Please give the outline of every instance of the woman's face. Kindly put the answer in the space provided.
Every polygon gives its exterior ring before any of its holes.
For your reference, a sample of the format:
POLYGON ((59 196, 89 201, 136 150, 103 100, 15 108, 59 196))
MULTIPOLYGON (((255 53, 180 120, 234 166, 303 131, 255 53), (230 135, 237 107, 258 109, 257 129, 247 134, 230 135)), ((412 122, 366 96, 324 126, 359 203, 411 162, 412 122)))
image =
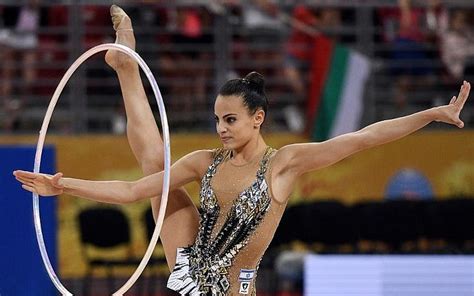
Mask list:
POLYGON ((259 110, 253 115, 249 114, 249 110, 244 104, 242 97, 238 96, 223 96, 219 95, 215 102, 215 111, 216 129, 225 149, 238 149, 248 143, 255 135, 259 133, 260 126, 263 122, 264 116, 264 111, 259 110))

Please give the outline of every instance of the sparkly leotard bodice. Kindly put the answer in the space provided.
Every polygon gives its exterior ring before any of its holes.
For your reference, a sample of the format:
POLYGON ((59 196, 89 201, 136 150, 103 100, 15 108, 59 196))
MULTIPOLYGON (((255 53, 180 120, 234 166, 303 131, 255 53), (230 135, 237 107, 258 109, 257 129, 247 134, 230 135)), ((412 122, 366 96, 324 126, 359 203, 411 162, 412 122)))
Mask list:
POLYGON ((255 295, 255 280, 259 262, 273 235, 284 209, 284 205, 276 204, 271 197, 266 178, 269 161, 275 150, 267 148, 262 157, 260 162, 244 167, 237 167, 228 161, 230 152, 225 150, 216 150, 213 160, 201 182, 200 200, 201 204, 200 217, 200 225, 197 237, 194 244, 188 247, 178 249, 175 267, 168 281, 168 287, 184 295, 243 295, 250 294, 255 295))

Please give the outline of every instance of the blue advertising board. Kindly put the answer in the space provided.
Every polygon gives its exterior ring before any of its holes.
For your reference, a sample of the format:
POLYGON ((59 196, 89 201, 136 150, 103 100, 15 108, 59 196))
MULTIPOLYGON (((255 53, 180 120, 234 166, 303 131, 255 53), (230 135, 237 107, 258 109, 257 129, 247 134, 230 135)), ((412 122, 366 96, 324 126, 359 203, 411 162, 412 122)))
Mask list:
MULTIPOLYGON (((57 295, 56 289, 51 282, 43 264, 36 239, 33 219, 32 194, 22 189, 20 185, 12 174, 13 170, 19 169, 33 171, 35 147, 31 146, 0 146, 0 284, 0 296, 45 295, 57 295)), ((40 198, 40 209, 43 233, 45 242, 52 265, 56 269, 57 262, 56 249, 56 198, 40 198)), ((41 172, 48 173, 55 173, 55 152, 54 147, 46 146, 43 152, 41 172)))

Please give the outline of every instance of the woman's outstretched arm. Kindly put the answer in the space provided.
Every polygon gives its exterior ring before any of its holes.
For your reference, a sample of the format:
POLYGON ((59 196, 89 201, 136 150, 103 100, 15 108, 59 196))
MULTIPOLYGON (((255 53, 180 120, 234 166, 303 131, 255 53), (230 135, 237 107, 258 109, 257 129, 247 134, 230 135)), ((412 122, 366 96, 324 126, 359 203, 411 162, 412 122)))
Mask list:
POLYGON ((411 115, 389 120, 381 121, 368 126, 356 132, 345 134, 320 143, 309 143, 289 145, 282 148, 279 153, 282 160, 277 163, 287 164, 280 170, 296 176, 300 175, 309 171, 329 166, 359 151, 363 150, 399 139, 408 135, 424 127, 433 121, 437 121, 455 125, 461 128, 465 125, 459 117, 461 111, 468 97, 470 89, 470 84, 464 81, 458 96, 452 98, 449 104, 422 111, 411 115))
MULTIPOLYGON (((93 181, 70 178, 64 178, 61 173, 50 175, 38 173, 37 174, 25 171, 15 171, 14 174, 17 180, 22 183, 22 187, 26 190, 37 193, 42 196, 47 196, 58 195, 63 193, 105 203, 126 204, 154 196, 160 195, 162 191, 163 178, 164 172, 159 172, 132 182, 122 181, 93 181)), ((201 170, 203 160, 208 158, 209 151, 197 151, 183 157, 172 166, 170 176, 170 190, 176 189, 195 180, 199 180, 202 174, 201 170)))

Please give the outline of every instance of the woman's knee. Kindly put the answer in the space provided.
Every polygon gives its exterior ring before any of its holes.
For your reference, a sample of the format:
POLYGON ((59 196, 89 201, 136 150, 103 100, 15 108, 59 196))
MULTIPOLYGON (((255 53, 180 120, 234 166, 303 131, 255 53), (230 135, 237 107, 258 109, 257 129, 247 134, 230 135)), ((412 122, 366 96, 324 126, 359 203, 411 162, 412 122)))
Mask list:
POLYGON ((164 168, 164 154, 162 153, 162 149, 155 149, 157 150, 148 152, 144 151, 141 156, 138 156, 140 165, 142 169, 142 170, 145 174, 149 174, 159 172, 163 170, 164 168))

